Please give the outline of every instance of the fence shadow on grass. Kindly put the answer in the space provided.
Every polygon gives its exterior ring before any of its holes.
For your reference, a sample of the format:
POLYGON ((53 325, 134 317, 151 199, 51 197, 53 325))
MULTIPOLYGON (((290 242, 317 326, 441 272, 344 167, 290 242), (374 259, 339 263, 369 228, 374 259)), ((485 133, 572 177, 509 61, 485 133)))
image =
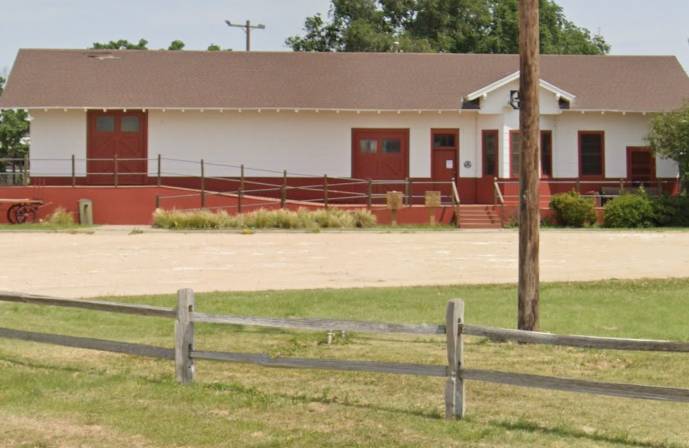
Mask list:
POLYGON ((682 448, 682 446, 671 442, 654 442, 638 440, 633 439, 623 434, 616 435, 612 434, 606 434, 599 431, 588 432, 562 426, 557 426, 547 427, 543 425, 523 419, 515 421, 507 421, 505 420, 488 422, 492 426, 511 431, 520 431, 545 434, 566 438, 586 439, 595 442, 600 442, 624 445, 632 447, 647 448, 682 448))
POLYGON ((379 405, 371 403, 361 403, 347 399, 342 399, 335 397, 329 397, 323 394, 319 395, 310 395, 302 393, 294 394, 271 392, 270 394, 263 392, 255 387, 251 386, 247 386, 237 383, 230 383, 215 382, 211 383, 203 383, 200 385, 203 389, 215 391, 240 393, 256 397, 261 401, 269 401, 273 399, 278 399, 306 404, 311 403, 329 404, 358 409, 387 412, 397 414, 401 414, 435 420, 442 419, 443 415, 440 411, 430 410, 410 409, 379 405))

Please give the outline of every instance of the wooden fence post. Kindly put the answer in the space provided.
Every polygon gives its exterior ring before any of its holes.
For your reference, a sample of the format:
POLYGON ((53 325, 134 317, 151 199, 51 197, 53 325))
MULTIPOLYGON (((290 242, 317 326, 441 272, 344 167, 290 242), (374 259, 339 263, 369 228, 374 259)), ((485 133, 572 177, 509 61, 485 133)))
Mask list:
POLYGON ((327 174, 325 174, 323 179, 324 185, 324 204, 325 208, 328 208, 329 197, 328 184, 328 178, 327 174))
POLYGON ((283 183, 282 185, 280 195, 281 193, 281 208, 285 208, 287 196, 287 170, 283 170, 283 183))
POLYGON ((23 174, 22 183, 24 185, 29 185, 30 181, 29 176, 30 178, 30 158, 28 153, 24 155, 23 159, 22 174, 23 174))
POLYGON ((408 176, 405 180, 405 193, 407 206, 411 206, 412 202, 412 194, 411 190, 412 188, 411 181, 409 177, 408 176))
POLYGON ((118 167, 118 158, 117 154, 114 154, 113 159, 113 169, 114 183, 114 187, 118 187, 119 181, 118 176, 119 178, 118 167))
POLYGON ((205 180, 205 166, 204 159, 200 159, 200 196, 201 208, 205 208, 206 204, 205 180))
POLYGON ((75 156, 73 153, 71 156, 71 175, 72 187, 75 187, 76 185, 76 175, 75 170, 76 172, 75 156))
POLYGON ((160 187, 162 183, 161 180, 162 163, 162 159, 161 154, 157 154, 157 186, 160 187))
POLYGON ((372 185, 372 180, 368 178, 367 183, 367 209, 371 210, 372 206, 372 194, 373 190, 372 185))
POLYGON ((242 213, 242 201, 244 188, 245 178, 245 171, 243 163, 240 167, 240 184, 237 197, 238 201, 238 204, 237 209, 238 213, 242 213))
POLYGON ((160 199, 160 195, 156 195, 155 200, 155 208, 156 210, 160 208, 160 203, 161 203, 160 199))
POLYGON ((194 337, 194 327, 191 318, 191 314, 194 310, 195 301, 194 298, 194 293, 192 289, 179 289, 177 295, 177 318, 175 324, 175 354, 176 376, 177 381, 182 384, 187 384, 193 382, 194 370, 194 364, 190 354, 193 349, 194 337))
POLYGON ((463 367, 463 339, 461 326, 464 322, 464 302, 461 300, 452 300, 448 302, 446 310, 446 331, 447 345, 448 375, 445 390, 445 413, 446 419, 459 418, 463 418, 465 413, 465 388, 463 379, 460 371, 463 367))

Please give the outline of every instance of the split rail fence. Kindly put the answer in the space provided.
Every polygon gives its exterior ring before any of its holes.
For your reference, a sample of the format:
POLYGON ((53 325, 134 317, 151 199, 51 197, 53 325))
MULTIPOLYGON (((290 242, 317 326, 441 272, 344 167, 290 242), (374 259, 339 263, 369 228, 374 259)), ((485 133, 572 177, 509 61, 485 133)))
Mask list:
POLYGON ((196 311, 194 294, 191 289, 178 290, 177 308, 170 308, 99 301, 86 301, 13 293, 0 293, 0 301, 54 306, 175 319, 175 349, 132 343, 25 331, 0 327, 0 338, 29 341, 172 360, 175 361, 177 381, 183 384, 192 383, 195 371, 194 360, 207 360, 236 363, 247 363, 270 367, 342 370, 414 375, 446 378, 445 401, 446 418, 462 418, 465 414, 465 381, 480 381, 508 385, 640 399, 682 402, 689 402, 689 389, 612 383, 560 378, 528 374, 466 368, 464 361, 464 336, 468 335, 527 344, 541 344, 584 348, 689 353, 689 342, 680 342, 584 336, 573 336, 505 329, 466 324, 464 318, 464 304, 462 300, 450 300, 446 307, 445 325, 416 325, 337 320, 272 318, 206 314, 196 311), (421 335, 446 335, 447 365, 442 365, 276 357, 255 353, 200 351, 194 346, 194 325, 206 323, 320 331, 345 331, 367 333, 391 333, 421 335))

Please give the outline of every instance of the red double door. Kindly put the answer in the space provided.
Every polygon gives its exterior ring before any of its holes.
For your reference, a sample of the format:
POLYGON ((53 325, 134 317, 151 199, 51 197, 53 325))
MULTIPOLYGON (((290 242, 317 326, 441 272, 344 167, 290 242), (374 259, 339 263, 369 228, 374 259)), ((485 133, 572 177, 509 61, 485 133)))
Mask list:
POLYGON ((404 180, 408 175, 408 161, 409 131, 405 129, 353 129, 352 177, 362 179, 387 180, 404 180))
POLYGON ((111 110, 113 111, 89 111, 88 115, 87 160, 87 179, 89 184, 108 185, 137 185, 146 183, 148 165, 147 160, 147 113, 140 111, 111 110))

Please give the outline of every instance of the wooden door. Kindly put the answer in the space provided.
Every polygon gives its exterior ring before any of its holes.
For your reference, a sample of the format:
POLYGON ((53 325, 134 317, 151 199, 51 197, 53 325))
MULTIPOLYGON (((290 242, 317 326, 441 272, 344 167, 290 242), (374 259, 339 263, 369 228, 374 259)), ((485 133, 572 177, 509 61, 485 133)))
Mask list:
POLYGON ((458 169, 458 145, 459 135, 458 130, 433 130, 432 135, 431 156, 432 162, 431 176, 434 181, 449 181, 453 179, 458 179, 459 170, 458 169))
POLYGON ((447 184, 434 184, 429 186, 424 190, 441 191, 444 203, 452 197, 452 189, 449 183, 454 180, 457 183, 459 176, 459 170, 458 166, 459 154, 459 131, 456 129, 434 129, 431 133, 431 177, 434 182, 448 182, 447 184))
POLYGON ((646 147, 627 147, 627 178, 635 184, 642 185, 655 181, 656 175, 655 157, 651 149, 646 147))
POLYGON ((475 197, 476 202, 482 204, 490 204, 495 202, 495 179, 499 177, 499 131, 496 129, 485 129, 481 131, 481 143, 480 141, 482 155, 481 162, 481 177, 477 179, 475 197))
POLYGON ((89 184, 108 185, 118 184, 127 185, 135 185, 145 183, 147 175, 147 113, 140 111, 118 111, 90 111, 88 115, 87 162, 87 175, 89 184))
MULTIPOLYGON (((409 135, 408 130, 391 129, 387 130, 373 129, 354 129, 352 143, 352 177, 362 179, 387 180, 404 180, 408 175, 408 145, 409 135)), ((397 187, 389 189, 400 189, 397 187)))

